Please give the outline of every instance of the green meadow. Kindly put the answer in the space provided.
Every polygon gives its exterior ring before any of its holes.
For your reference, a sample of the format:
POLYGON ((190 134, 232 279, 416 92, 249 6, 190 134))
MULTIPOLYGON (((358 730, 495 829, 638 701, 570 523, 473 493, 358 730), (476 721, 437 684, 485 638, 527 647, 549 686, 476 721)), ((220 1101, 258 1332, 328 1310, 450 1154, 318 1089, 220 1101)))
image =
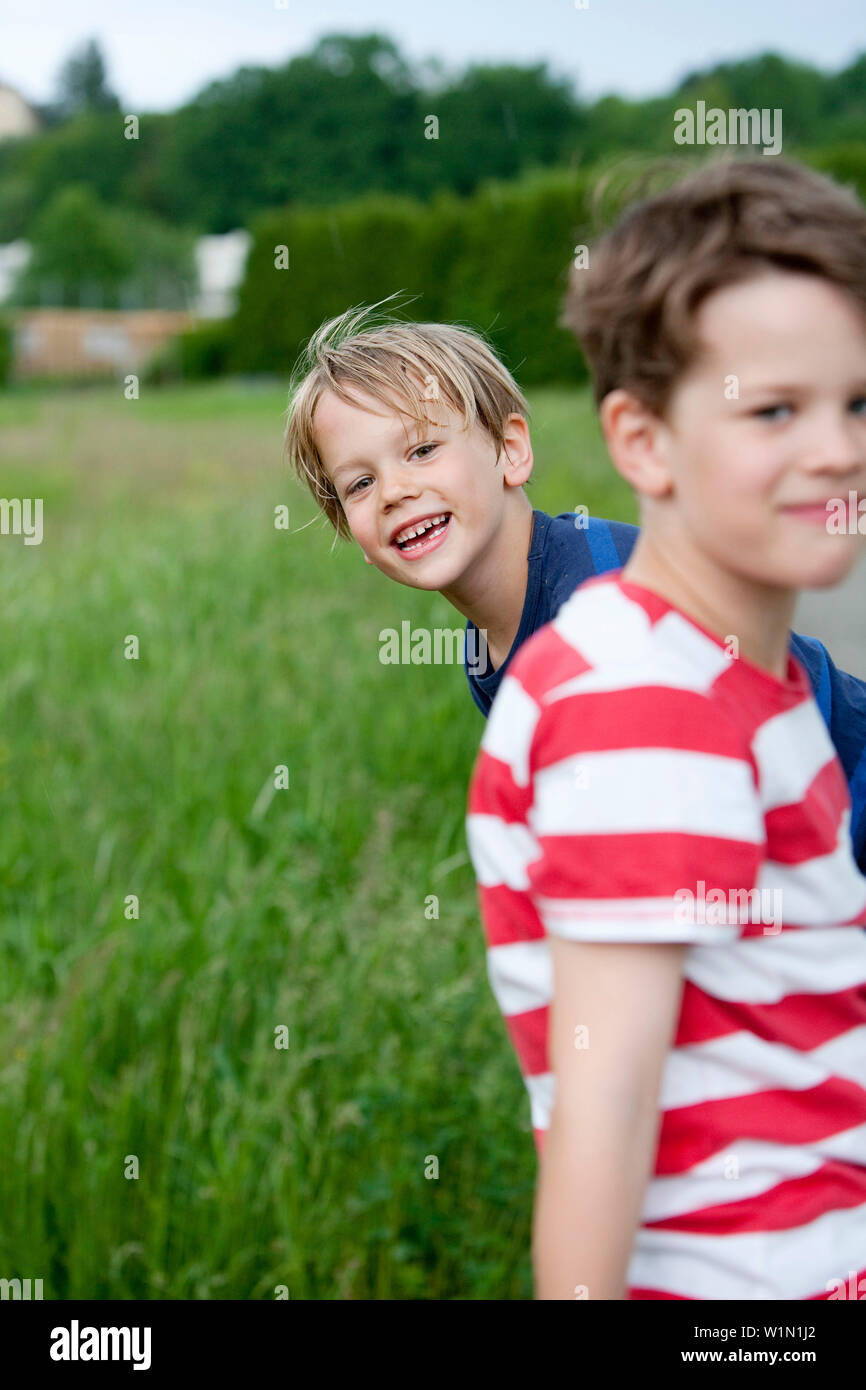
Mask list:
MULTIPOLYGON (((43 544, 0 535, 0 643, 3 693, 0 732, 0 1277, 43 1279, 45 1299, 273 1299, 279 1286, 304 1299, 526 1299, 532 1296, 529 1244, 536 1165, 526 1092, 486 975, 484 941, 464 835, 466 788, 483 726, 458 666, 383 666, 378 635, 384 628, 463 626, 441 596, 397 587, 364 564, 355 545, 336 543, 280 457, 285 392, 275 385, 226 383, 144 392, 127 402, 119 385, 74 391, 18 389, 0 396, 0 493, 43 499, 43 544), (290 530, 274 527, 278 506, 289 506, 290 530), (274 768, 287 768, 289 786, 274 790, 274 768)), ((634 521, 630 498, 606 459, 588 393, 549 389, 533 393, 534 505, 555 513, 576 507, 634 521)))

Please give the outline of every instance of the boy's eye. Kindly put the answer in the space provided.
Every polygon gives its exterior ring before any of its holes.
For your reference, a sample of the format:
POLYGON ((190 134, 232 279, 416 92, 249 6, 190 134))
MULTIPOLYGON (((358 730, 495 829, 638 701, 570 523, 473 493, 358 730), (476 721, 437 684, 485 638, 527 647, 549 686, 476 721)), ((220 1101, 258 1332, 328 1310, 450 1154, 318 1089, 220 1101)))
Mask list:
POLYGON ((417 447, 413 452, 413 457, 417 457, 422 456, 426 457, 428 455, 423 451, 429 451, 434 449, 437 447, 435 443, 428 443, 417 447))
MULTIPOLYGON (((764 407, 753 412, 755 418, 770 419, 779 419, 778 411, 790 411, 794 408, 787 403, 780 403, 773 405, 764 407)), ((866 406, 866 397, 861 396, 853 399, 851 403, 851 409, 858 414, 863 414, 863 407, 866 406)))
POLYGON ((785 402, 779 404, 767 406, 753 412, 756 418, 766 419, 779 418, 776 413, 779 411, 789 411, 793 408, 785 402))
POLYGON ((365 476, 351 485, 347 491, 347 497, 357 492, 363 483, 372 482, 372 478, 365 476))

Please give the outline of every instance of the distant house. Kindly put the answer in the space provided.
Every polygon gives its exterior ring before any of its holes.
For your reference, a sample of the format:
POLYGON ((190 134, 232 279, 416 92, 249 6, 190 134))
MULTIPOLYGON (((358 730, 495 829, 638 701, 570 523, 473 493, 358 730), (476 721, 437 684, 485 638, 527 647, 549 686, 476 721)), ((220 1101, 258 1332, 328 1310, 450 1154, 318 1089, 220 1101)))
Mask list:
MULTIPOLYGON (((244 276, 246 260, 252 240, 251 234, 242 228, 225 234, 198 237, 194 249, 196 288, 188 310, 199 318, 210 319, 230 316, 235 310, 238 290, 244 276)), ((8 300, 18 275, 29 262, 31 252, 29 244, 22 240, 0 246, 0 306, 8 300)))
POLYGON ((40 127, 39 120, 34 110, 16 90, 0 81, 0 140, 36 134, 40 127))
POLYGON ((140 370, 169 339, 193 326, 192 316, 182 311, 91 311, 79 309, 18 309, 12 315, 14 331, 13 373, 18 378, 49 376, 119 376, 140 370))
POLYGON ((201 318, 220 318, 229 316, 236 308, 236 293, 244 275, 245 265, 252 238, 247 230, 240 229, 221 235, 204 236, 198 239, 195 248, 195 256, 198 284, 198 292, 194 308, 201 318))
POLYGON ((19 240, 0 246, 0 305, 6 302, 12 290, 18 276, 25 268, 29 261, 31 252, 29 244, 23 240, 19 240))

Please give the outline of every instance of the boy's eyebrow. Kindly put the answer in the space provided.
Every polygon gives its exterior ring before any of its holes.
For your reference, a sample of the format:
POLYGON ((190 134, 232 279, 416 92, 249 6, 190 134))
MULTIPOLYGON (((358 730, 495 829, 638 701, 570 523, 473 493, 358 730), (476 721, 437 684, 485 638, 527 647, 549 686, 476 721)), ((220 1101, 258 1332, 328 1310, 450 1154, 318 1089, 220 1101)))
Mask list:
MULTIPOLYGON (((744 383, 740 380, 740 390, 742 395, 779 394, 794 394, 811 389, 811 382, 807 381, 785 383, 781 382, 753 383, 754 384, 744 383)), ((866 376, 859 376, 852 379, 846 386, 845 390, 866 390, 866 376)))
POLYGON ((355 458, 341 462, 331 470, 331 476, 334 480, 340 473, 361 467, 368 468, 374 466, 368 461, 361 458, 355 458))
POLYGON ((371 463, 370 459, 345 459, 342 463, 338 463, 335 468, 331 468, 329 472, 332 482, 336 482, 342 473, 354 473, 355 468, 363 468, 368 472, 371 468, 375 468, 375 464, 371 463))
POLYGON ((743 395, 756 395, 770 393, 792 393, 808 389, 808 383, 802 382, 798 383, 760 382, 751 384, 745 383, 740 378, 740 390, 743 395))

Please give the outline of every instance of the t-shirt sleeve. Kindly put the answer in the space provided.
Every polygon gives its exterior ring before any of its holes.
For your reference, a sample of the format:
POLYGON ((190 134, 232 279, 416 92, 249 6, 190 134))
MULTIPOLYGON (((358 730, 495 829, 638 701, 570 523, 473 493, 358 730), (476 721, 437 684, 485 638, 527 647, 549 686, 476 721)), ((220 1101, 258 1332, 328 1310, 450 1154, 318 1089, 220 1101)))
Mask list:
POLYGON ((547 932, 575 940, 638 942, 653 941, 709 943, 767 930, 756 885, 765 847, 765 828, 750 749, 732 720, 703 693, 688 689, 653 686, 567 694, 539 708, 528 755, 529 795, 525 821, 537 853, 525 869, 529 896, 547 932))

